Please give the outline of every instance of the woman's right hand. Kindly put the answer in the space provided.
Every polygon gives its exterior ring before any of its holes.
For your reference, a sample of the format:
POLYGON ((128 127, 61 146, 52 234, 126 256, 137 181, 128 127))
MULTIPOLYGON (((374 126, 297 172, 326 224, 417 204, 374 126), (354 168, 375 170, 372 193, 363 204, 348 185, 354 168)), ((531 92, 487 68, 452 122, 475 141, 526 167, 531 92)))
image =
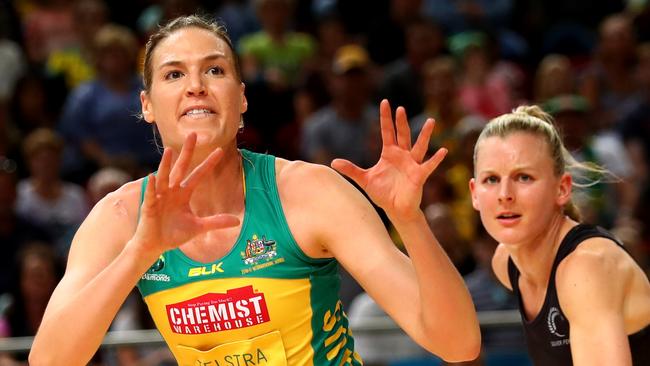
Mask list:
POLYGON ((153 258, 157 257, 165 251, 179 246, 200 234, 212 230, 236 226, 240 223, 236 216, 227 214, 220 214, 204 217, 197 216, 190 207, 190 199, 194 190, 203 177, 214 168, 223 156, 222 148, 217 148, 198 166, 188 173, 197 138, 195 132, 188 135, 176 162, 172 166, 172 152, 170 148, 165 148, 158 170, 157 175, 149 174, 149 181, 144 194, 144 201, 141 208, 140 217, 136 231, 131 242, 139 244, 139 249, 153 258))

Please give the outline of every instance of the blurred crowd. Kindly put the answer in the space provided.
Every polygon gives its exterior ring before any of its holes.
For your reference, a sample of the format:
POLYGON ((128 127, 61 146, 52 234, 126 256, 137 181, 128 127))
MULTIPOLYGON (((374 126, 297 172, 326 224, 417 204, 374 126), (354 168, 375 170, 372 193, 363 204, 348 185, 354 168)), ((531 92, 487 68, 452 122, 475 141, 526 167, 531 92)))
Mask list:
MULTIPOLYGON (((643 208, 650 205, 650 3, 646 0, 348 0, 137 0, 110 3, 104 0, 0 0, 0 261, 0 337, 34 335, 50 295, 61 276, 72 236, 95 202, 124 183, 156 169, 161 143, 152 127, 140 119, 141 60, 146 39, 161 23, 180 15, 199 13, 224 23, 240 57, 249 106, 239 140, 241 148, 328 165, 334 157, 346 158, 365 168, 377 160, 381 145, 378 130, 378 101, 387 97, 393 106, 404 105, 415 137, 428 116, 437 120, 430 148, 447 147, 450 153, 425 186, 422 206, 436 235, 466 280, 479 311, 516 308, 511 295, 493 281, 489 260, 496 245, 483 230, 469 196, 474 141, 487 121, 522 104, 538 104, 553 116, 576 159, 600 164, 613 173, 595 185, 575 189, 585 221, 610 229, 624 241, 629 253, 650 273, 650 212, 643 208)), ((135 294, 115 321, 114 330, 152 326, 135 294)), ((120 364, 159 364, 165 355, 123 349, 110 357, 120 364)), ((342 300, 352 311, 362 289, 343 271, 342 300)), ((522 342, 519 335, 503 334, 485 340, 494 344, 522 342)), ((25 355, 2 355, 0 364, 24 363, 25 355)))

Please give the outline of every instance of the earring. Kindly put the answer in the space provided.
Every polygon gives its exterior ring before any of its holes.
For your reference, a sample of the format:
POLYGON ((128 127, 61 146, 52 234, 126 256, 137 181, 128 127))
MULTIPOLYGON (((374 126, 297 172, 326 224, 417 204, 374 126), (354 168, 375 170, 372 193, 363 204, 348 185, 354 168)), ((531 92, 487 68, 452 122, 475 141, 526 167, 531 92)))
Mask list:
POLYGON ((240 133, 242 133, 244 129, 244 124, 243 115, 240 115, 240 121, 238 129, 239 134, 240 133))

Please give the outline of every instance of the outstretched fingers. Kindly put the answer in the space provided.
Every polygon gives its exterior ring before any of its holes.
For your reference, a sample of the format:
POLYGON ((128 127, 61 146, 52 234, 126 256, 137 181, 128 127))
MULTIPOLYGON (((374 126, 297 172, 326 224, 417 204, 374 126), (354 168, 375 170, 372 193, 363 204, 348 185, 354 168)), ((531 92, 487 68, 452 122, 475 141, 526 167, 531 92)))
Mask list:
POLYGON ((217 148, 182 181, 180 185, 184 188, 188 188, 191 192, 200 181, 203 176, 208 172, 213 169, 223 156, 223 151, 221 148, 217 148))
POLYGON ((434 120, 430 118, 425 122, 419 134, 415 144, 411 152, 412 156, 418 163, 422 162, 428 150, 430 139, 434 126, 434 120))
POLYGON ((156 176, 152 172, 148 176, 148 183, 145 188, 143 204, 143 211, 147 212, 147 213, 154 209, 155 209, 157 203, 156 190, 155 185, 156 187, 156 176))
POLYGON ((397 138, 398 146, 403 149, 407 150, 411 150, 411 133, 407 118, 406 112, 404 108, 400 106, 396 111, 396 120, 397 138))
POLYGON ((360 168, 351 162, 347 160, 343 159, 336 159, 331 162, 331 167, 340 173, 350 178, 360 186, 360 187, 365 189, 367 182, 366 170, 360 168))
POLYGON ((171 185, 174 186, 179 185, 183 179, 187 174, 192 158, 194 151, 196 145, 197 137, 196 133, 192 132, 187 137, 184 143, 179 156, 172 169, 171 168, 170 181, 171 185))
POLYGON ((380 102, 380 124, 382 140, 382 144, 384 147, 387 146, 395 145, 395 130, 393 124, 392 114, 388 100, 385 99, 380 102))
POLYGON ((422 165, 425 171, 426 177, 430 176, 443 160, 449 151, 445 148, 440 148, 437 152, 426 161, 422 165))
POLYGON ((169 148, 165 148, 160 162, 159 164, 156 181, 156 192, 160 193, 164 193, 168 189, 169 185, 169 176, 171 168, 172 154, 172 150, 169 148))

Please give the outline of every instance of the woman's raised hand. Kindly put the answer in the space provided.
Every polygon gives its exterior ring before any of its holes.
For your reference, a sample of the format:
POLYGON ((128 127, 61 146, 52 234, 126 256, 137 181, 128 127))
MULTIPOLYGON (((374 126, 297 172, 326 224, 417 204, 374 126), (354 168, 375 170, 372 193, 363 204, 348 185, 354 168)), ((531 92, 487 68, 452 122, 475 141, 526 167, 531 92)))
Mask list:
POLYGON ((187 137, 177 160, 172 165, 172 152, 170 148, 165 148, 157 174, 149 174, 149 181, 144 194, 144 201, 141 208, 139 223, 134 236, 134 240, 147 249, 160 254, 165 251, 179 246, 200 234, 212 230, 237 226, 240 220, 235 216, 227 214, 220 214, 204 217, 198 217, 190 208, 190 198, 194 190, 203 177, 215 167, 223 156, 222 148, 217 148, 202 162, 190 172, 188 172, 196 143, 197 137, 195 133, 191 133, 187 137))
POLYGON ((396 119, 394 124, 391 113, 391 108, 387 100, 383 100, 380 105, 380 119, 382 142, 382 151, 379 161, 372 167, 368 169, 362 169, 347 160, 335 159, 332 163, 333 168, 354 180, 368 195, 376 204, 384 210, 391 219, 407 220, 419 212, 423 186, 426 180, 445 157, 447 150, 442 148, 426 161, 424 160, 434 125, 433 119, 428 119, 422 129, 414 146, 411 146, 411 134, 404 108, 399 106, 396 111, 396 119))

